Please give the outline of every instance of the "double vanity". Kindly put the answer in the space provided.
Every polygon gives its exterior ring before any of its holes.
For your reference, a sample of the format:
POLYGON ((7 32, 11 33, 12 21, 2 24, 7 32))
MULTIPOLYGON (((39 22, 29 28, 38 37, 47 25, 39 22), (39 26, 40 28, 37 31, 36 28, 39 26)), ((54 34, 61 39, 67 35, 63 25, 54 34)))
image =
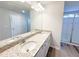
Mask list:
POLYGON ((0 46, 1 44, 0 49, 0 57, 45 57, 47 54, 48 50, 50 46, 51 38, 51 32, 45 31, 40 32, 42 31, 32 31, 21 35, 19 35, 13 38, 8 39, 1 41, 0 42, 0 46))

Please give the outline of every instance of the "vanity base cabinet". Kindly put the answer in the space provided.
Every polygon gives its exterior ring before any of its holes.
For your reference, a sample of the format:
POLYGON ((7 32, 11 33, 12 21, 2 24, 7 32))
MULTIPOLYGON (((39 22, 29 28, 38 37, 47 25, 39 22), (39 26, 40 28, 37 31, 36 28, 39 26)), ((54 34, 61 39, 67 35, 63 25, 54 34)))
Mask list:
POLYGON ((50 36, 49 36, 41 47, 35 56, 36 57, 46 57, 50 44, 50 36))

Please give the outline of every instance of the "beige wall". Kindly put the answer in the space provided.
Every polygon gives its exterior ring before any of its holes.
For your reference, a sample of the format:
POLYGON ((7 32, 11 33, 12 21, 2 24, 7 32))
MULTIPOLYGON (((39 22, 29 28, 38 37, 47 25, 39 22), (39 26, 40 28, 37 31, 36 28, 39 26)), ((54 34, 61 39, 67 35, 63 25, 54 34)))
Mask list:
POLYGON ((35 29, 39 29, 48 30, 52 31, 53 39, 51 45, 51 46, 56 48, 59 49, 60 47, 61 33, 62 26, 63 14, 64 6, 64 2, 63 1, 61 2, 55 2, 49 3, 49 4, 45 6, 45 10, 42 12, 37 12, 32 10, 31 13, 31 30, 35 29), (54 43, 55 43, 55 44, 54 45, 54 43))

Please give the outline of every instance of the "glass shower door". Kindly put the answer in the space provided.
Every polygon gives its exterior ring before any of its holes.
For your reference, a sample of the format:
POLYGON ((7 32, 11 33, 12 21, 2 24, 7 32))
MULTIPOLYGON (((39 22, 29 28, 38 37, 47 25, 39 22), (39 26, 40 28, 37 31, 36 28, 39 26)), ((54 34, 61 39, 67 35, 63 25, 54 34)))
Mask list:
POLYGON ((76 14, 75 16, 73 29, 72 42, 73 43, 79 44, 79 14, 76 14))
POLYGON ((64 16, 63 23, 62 32, 61 41, 66 43, 70 43, 71 33, 72 29, 72 25, 74 16, 74 14, 65 14, 64 16))

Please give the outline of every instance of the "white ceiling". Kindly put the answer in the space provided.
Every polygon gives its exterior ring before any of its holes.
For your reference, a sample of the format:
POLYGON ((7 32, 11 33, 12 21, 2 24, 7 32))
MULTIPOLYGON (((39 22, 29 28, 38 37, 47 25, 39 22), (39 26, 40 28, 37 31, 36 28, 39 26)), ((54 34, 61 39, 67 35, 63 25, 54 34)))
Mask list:
POLYGON ((32 4, 41 2, 40 3, 45 7, 47 5, 53 3, 49 1, 29 1, 24 2, 18 1, 0 1, 0 8, 4 8, 14 11, 18 12, 22 12, 22 10, 27 10, 25 11, 33 9, 31 8, 31 4, 29 4, 29 2, 33 3, 32 4))
MULTIPOLYGON (((30 4, 27 2, 14 1, 0 1, 0 8, 4 8, 12 10, 18 12, 22 12, 22 10, 26 10, 24 11, 31 10, 32 9, 30 4)), ((33 1, 30 3, 36 3, 40 2, 44 8, 48 5, 52 4, 56 4, 58 2, 56 1, 33 1)))
POLYGON ((27 11, 25 10, 30 10, 30 5, 29 4, 25 2, 15 1, 0 1, 0 8, 4 8, 12 10, 18 12, 22 12, 20 11, 24 10, 27 11))

